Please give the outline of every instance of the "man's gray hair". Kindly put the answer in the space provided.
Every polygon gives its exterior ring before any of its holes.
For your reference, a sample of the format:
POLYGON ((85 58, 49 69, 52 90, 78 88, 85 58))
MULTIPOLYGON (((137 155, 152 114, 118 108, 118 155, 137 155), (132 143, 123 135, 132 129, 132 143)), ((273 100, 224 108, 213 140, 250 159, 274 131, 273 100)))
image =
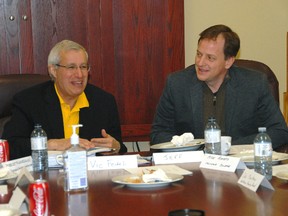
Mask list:
POLYGON ((48 65, 54 65, 59 64, 61 60, 60 57, 61 52, 65 51, 74 50, 83 50, 85 53, 87 57, 87 62, 88 60, 88 54, 85 48, 79 44, 73 41, 69 40, 63 40, 55 45, 51 50, 48 57, 48 65))

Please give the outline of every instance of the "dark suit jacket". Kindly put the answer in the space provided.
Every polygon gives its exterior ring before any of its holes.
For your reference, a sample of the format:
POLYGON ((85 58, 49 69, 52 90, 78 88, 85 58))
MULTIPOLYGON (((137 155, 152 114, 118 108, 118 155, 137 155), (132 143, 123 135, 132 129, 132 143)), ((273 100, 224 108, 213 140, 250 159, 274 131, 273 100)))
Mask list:
MULTIPOLYGON (((8 140, 10 148, 10 155, 12 159, 31 155, 31 151, 30 136, 35 124, 36 123, 40 123, 47 134, 48 139, 64 138, 64 131, 60 104, 52 80, 25 90, 16 95, 15 96, 13 102, 13 112, 11 120, 5 126, 3 134, 3 138, 8 140)), ((102 137, 101 133, 101 129, 106 129, 107 132, 121 143, 121 152, 126 152, 127 150, 121 139, 121 130, 117 106, 114 97, 110 94, 93 85, 88 84, 85 91, 86 96, 89 102, 89 108, 81 108, 79 116, 79 123, 84 125, 79 130, 79 134, 80 138, 84 138, 89 140, 92 138, 102 137)))
MULTIPOLYGON (((226 135, 232 136, 232 144, 252 144, 259 127, 266 127, 272 141, 273 149, 283 144, 288 144, 288 132, 286 124, 280 109, 270 91, 266 77, 262 73, 233 66, 229 69, 230 78, 226 84, 225 107, 225 129, 226 135)), ((166 142, 171 141, 173 135, 180 135, 186 132, 192 132, 196 138, 204 138, 204 128, 206 124, 203 120, 203 82, 198 80, 194 65, 183 70, 169 75, 162 95, 159 102, 152 127, 151 136, 151 144, 166 142)))

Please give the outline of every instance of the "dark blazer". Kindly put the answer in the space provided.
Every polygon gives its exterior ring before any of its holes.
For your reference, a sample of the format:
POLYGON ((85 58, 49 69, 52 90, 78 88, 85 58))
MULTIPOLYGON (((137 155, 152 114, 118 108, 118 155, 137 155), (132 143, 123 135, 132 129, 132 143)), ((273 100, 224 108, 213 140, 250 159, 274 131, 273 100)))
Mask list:
MULTIPOLYGON (((4 126, 3 138, 8 140, 10 148, 10 155, 12 159, 31 155, 31 151, 30 136, 35 124, 36 123, 40 123, 47 134, 48 139, 64 138, 64 131, 60 103, 52 81, 49 81, 25 90, 14 96, 13 103, 12 119, 4 126)), ((106 129, 107 132, 121 143, 121 147, 120 152, 126 152, 127 150, 121 139, 121 130, 117 106, 114 96, 93 85, 87 84, 85 91, 86 96, 89 102, 89 108, 81 108, 79 116, 79 123, 84 125, 79 130, 79 134, 80 138, 88 139, 102 137, 101 133, 101 129, 106 129)))
MULTIPOLYGON (((234 66, 229 69, 229 79, 226 86, 225 105, 225 129, 226 135, 232 136, 232 144, 252 144, 258 131, 258 127, 266 127, 272 141, 273 149, 283 144, 288 144, 288 129, 280 109, 270 91, 266 77, 261 73, 234 66)), ((158 104, 151 132, 151 144, 166 142, 171 141, 173 135, 180 135, 186 132, 192 132, 196 138, 204 138, 204 128, 206 124, 203 120, 203 82, 198 80, 196 75, 195 66, 193 65, 181 71, 170 74, 167 79, 165 88, 158 104)))

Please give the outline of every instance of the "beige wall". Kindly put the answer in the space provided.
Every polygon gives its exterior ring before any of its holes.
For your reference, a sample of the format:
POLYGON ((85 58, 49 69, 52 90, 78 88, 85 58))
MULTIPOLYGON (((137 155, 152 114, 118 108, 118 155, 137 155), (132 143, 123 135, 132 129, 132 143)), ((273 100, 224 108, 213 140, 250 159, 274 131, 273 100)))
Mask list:
POLYGON ((239 1, 235 0, 184 0, 185 10, 185 65, 187 66, 194 63, 194 59, 197 45, 198 36, 201 31, 212 25, 219 24, 226 24, 239 34, 241 41, 241 45, 239 58, 257 60, 266 63, 275 73, 279 81, 280 101, 280 106, 283 111, 283 94, 286 90, 286 32, 288 32, 288 0, 278 0, 274 1, 268 0, 243 0, 239 1))

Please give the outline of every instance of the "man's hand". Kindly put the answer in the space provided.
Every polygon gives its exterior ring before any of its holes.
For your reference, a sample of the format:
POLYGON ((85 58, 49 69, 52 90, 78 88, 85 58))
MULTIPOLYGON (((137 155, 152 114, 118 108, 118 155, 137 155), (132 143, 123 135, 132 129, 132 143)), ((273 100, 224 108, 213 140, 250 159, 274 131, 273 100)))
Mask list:
MULTIPOLYGON (((63 151, 71 147, 71 144, 70 139, 49 139, 48 142, 48 150, 54 150, 63 151)), ((84 148, 87 149, 93 148, 95 145, 88 140, 79 138, 79 145, 84 148)))
POLYGON ((94 147, 105 147, 114 149, 117 152, 119 152, 120 148, 120 143, 114 138, 113 137, 106 133, 105 129, 103 129, 102 128, 101 133, 103 137, 104 138, 95 138, 91 139, 91 143, 94 144, 94 147))

